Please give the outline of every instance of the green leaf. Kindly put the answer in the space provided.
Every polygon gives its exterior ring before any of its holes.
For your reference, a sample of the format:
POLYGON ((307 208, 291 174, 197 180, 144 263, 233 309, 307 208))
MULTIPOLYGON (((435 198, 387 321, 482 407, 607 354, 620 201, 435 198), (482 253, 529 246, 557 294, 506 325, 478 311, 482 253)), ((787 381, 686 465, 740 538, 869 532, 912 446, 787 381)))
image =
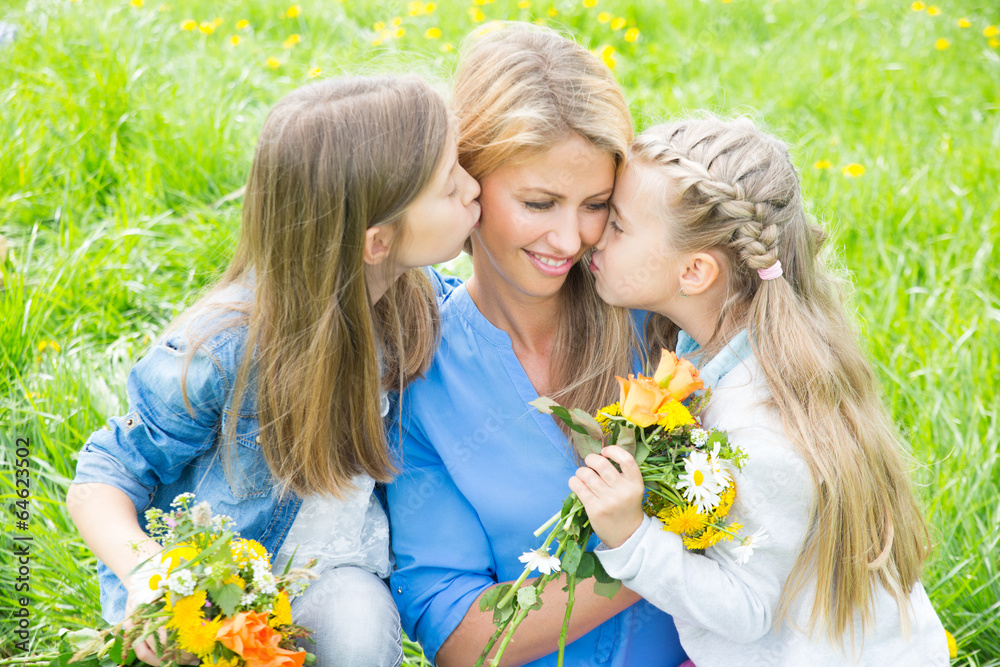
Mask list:
POLYGON ((582 556, 579 564, 576 570, 575 575, 579 581, 594 576, 596 557, 592 552, 585 552, 582 556))
POLYGON ((543 414, 553 414, 552 407, 561 407, 558 403, 545 396, 539 396, 541 397, 527 403, 543 414))
POLYGON ((618 580, 613 580, 609 583, 599 581, 595 582, 594 589, 595 593, 606 597, 612 599, 622 586, 622 582, 618 580))
POLYGON ((494 610, 493 621, 497 625, 507 624, 513 617, 517 609, 517 605, 510 604, 501 608, 497 608, 494 610))
POLYGON ((520 589, 517 594, 517 600, 518 606, 522 609, 530 609, 535 608, 539 601, 538 596, 538 592, 534 586, 528 586, 520 589))
POLYGON ((637 463, 638 464, 642 464, 651 453, 650 447, 644 442, 640 442, 636 444, 636 449, 633 455, 637 463))
POLYGON ((117 665, 123 662, 122 658, 123 646, 123 639, 120 635, 115 637, 115 639, 109 651, 108 655, 117 665))
POLYGON ((594 575, 598 582, 608 584, 618 581, 607 573, 599 559, 595 555, 594 560, 594 575))
POLYGON ((579 565, 584 552, 582 544, 574 542, 567 547, 561 558, 561 566, 563 571, 570 575, 575 574, 579 565))
POLYGON ((569 411, 575 422, 577 424, 585 429, 587 434, 600 442, 603 438, 603 431, 600 425, 592 415, 581 409, 574 408, 569 411))
POLYGON ((506 584, 504 585, 495 587, 487 591, 480 600, 480 610, 484 612, 496 608, 497 604, 502 598, 511 588, 511 584, 506 584))
POLYGON ((571 434, 571 440, 577 452, 581 458, 585 458, 589 454, 599 454, 603 448, 602 442, 582 433, 576 432, 571 434))
POLYGON ((234 616, 239 605, 243 592, 241 588, 235 583, 230 583, 219 587, 211 599, 220 609, 225 617, 229 617, 234 616))

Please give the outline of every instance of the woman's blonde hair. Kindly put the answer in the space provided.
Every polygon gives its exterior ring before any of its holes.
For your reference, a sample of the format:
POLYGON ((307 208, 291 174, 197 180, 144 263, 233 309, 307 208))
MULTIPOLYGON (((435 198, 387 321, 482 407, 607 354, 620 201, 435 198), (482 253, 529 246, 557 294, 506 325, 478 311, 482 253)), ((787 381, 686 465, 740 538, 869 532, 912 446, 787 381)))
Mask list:
MULTIPOLYGON (((344 494, 356 474, 365 473, 380 481, 390 481, 397 467, 388 449, 380 407, 380 390, 398 389, 425 371, 432 358, 438 335, 436 299, 427 275, 415 268, 397 279, 373 307, 370 301, 363 258, 366 230, 377 225, 400 227, 405 211, 429 183, 444 153, 451 121, 443 98, 418 76, 335 78, 312 84, 287 95, 271 110, 261 131, 246 188, 239 242, 228 270, 202 302, 230 284, 251 281, 254 293, 252 304, 225 304, 243 315, 226 323, 247 326, 246 344, 234 386, 233 414, 238 414, 246 391, 255 382, 262 451, 281 492, 344 494)), ((232 474, 231 447, 226 447, 227 474, 232 474)), ((224 440, 235 441, 235 418, 224 440)), ((394 249, 406 230, 398 229, 394 249)))
MULTIPOLYGON (((452 108, 459 122, 459 162, 479 182, 500 167, 527 160, 577 135, 613 157, 617 170, 623 165, 633 133, 630 113, 619 86, 608 68, 582 46, 550 29, 519 23, 491 23, 466 38, 454 86, 452 108)), ((636 343, 629 312, 607 305, 597 295, 586 258, 573 266, 561 291, 562 311, 550 364, 555 395, 563 404, 595 411, 613 400, 619 390, 613 375, 631 367, 636 343)))
MULTIPOLYGON (((784 589, 776 619, 788 616, 795 598, 815 576, 816 590, 808 631, 824 626, 831 641, 840 645, 849 627, 853 646, 854 614, 860 614, 863 635, 873 621, 872 598, 874 584, 884 586, 897 601, 905 628, 909 593, 917 581, 930 543, 925 522, 912 490, 896 430, 881 400, 877 381, 858 343, 858 335, 843 306, 841 284, 828 271, 818 253, 826 235, 805 213, 797 174, 785 145, 744 118, 728 121, 707 117, 656 126, 642 133, 632 145, 631 157, 648 165, 672 185, 668 237, 679 253, 715 249, 724 256, 728 295, 705 357, 717 350, 737 331, 746 328, 772 397, 770 402, 780 415, 787 434, 809 466, 817 491, 810 532, 784 589), (756 270, 770 267, 779 260, 784 272, 781 278, 763 281, 756 270)), ((662 316, 653 316, 648 329, 650 343, 673 349, 678 327, 662 316)))

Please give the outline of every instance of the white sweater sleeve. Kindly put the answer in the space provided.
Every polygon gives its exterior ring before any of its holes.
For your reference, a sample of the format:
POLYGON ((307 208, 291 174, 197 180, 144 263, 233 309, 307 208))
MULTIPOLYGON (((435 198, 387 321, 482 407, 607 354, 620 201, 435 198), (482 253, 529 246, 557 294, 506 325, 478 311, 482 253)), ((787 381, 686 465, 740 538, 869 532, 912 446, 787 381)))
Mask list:
POLYGON ((732 513, 733 519, 743 525, 740 535, 749 536, 763 526, 770 537, 756 544, 748 563, 738 565, 731 550, 738 544, 723 541, 701 554, 686 550, 679 535, 664 531, 660 520, 647 517, 638 531, 624 544, 612 550, 600 545, 596 553, 606 571, 653 604, 676 618, 739 643, 753 642, 769 632, 784 583, 797 557, 807 533, 811 510, 811 477, 805 464, 781 433, 768 427, 756 426, 728 432, 730 441, 741 446, 749 457, 743 471, 737 475, 737 494, 732 513))

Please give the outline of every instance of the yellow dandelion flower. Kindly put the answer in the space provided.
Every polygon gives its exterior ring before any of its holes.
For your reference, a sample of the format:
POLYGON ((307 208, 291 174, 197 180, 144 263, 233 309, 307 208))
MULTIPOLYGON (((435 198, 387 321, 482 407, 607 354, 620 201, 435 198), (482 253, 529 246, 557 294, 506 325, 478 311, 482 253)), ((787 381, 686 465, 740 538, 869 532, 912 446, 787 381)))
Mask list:
POLYGON ((406 33, 406 32, 405 28, 399 27, 401 28, 397 28, 393 35, 394 38, 399 38, 403 37, 406 33))
POLYGON ((947 644, 949 652, 949 657, 953 659, 957 657, 957 642, 954 636, 950 632, 946 630, 946 636, 947 644))
POLYGON ((994 38, 990 38, 992 39, 989 39, 988 43, 991 48, 997 49, 1000 45, 1000 39, 994 38))
MULTIPOLYGON (((244 579, 238 575, 233 574, 227 577, 223 580, 223 584, 236 583, 241 589, 245 589, 246 583, 244 579)), ((316 67, 314 71, 318 71, 320 69, 316 67)))
POLYGON ((634 27, 627 30, 624 36, 625 41, 630 43, 635 42, 639 38, 640 34, 639 30, 634 27))
POLYGON ((319 77, 322 73, 321 68, 315 67, 309 70, 308 74, 308 78, 315 78, 319 77))
POLYGON ((520 0, 518 4, 519 9, 529 9, 531 5, 531 1, 529 0, 520 0))
POLYGON ((180 648, 201 657, 211 654, 216 647, 216 636, 223 623, 218 620, 203 620, 178 628, 178 641, 180 648))
POLYGON ((550 7, 547 12, 550 17, 554 17, 558 16, 559 12, 557 11, 559 10, 554 7, 550 7))
POLYGON ((479 9, 475 7, 470 8, 470 15, 471 19, 475 22, 481 22, 485 20, 485 14, 479 9))
POLYGON ((425 39, 438 39, 442 36, 442 32, 440 28, 434 27, 430 27, 425 32, 425 39))
POLYGON ((429 2, 424 5, 424 15, 428 15, 432 13, 436 10, 436 3, 432 2, 429 2))
POLYGON ((813 168, 819 170, 828 169, 832 167, 832 163, 828 160, 820 160, 814 163, 813 168))
POLYGON ((656 423, 666 431, 670 431, 679 426, 696 423, 689 410, 679 401, 669 400, 661 409, 657 414, 658 418, 656 423))
POLYGON ((424 5, 422 1, 418 0, 413 0, 408 3, 408 12, 409 16, 418 16, 423 13, 424 5))
POLYGON ((215 26, 210 22, 202 22, 199 26, 199 31, 205 34, 210 35, 215 32, 215 26))
POLYGON ((455 47, 450 43, 444 43, 439 49, 444 53, 455 52, 455 47))
POLYGON ((626 25, 626 19, 621 17, 617 17, 619 18, 614 18, 611 22, 610 27, 614 30, 618 30, 622 28, 626 25))
POLYGON ((53 340, 49 340, 40 342, 37 348, 39 353, 44 352, 47 348, 58 354, 61 350, 61 347, 59 343, 53 340))
POLYGON ((912 3, 910 7, 912 11, 918 12, 923 11, 926 7, 925 3, 919 0, 917 0, 912 3))
POLYGON ((719 518, 727 516, 731 508, 736 496, 736 488, 735 484, 730 475, 731 484, 720 496, 719 504, 712 513, 713 516, 719 518))
POLYGON ((233 657, 228 659, 226 658, 211 656, 204 657, 201 663, 203 667, 239 667, 240 660, 239 656, 235 655, 233 657))
POLYGON ((278 69, 281 65, 281 61, 277 58, 272 56, 272 57, 267 58, 266 63, 267 67, 273 70, 278 69))
POLYGON ((166 626, 177 629, 195 624, 204 618, 203 611, 207 596, 205 590, 199 590, 191 595, 186 596, 177 601, 173 606, 171 612, 172 615, 166 626))
POLYGON ((182 544, 170 548, 161 553, 161 558, 165 561, 170 561, 166 572, 170 573, 185 563, 193 559, 198 555, 199 551, 196 547, 190 544, 182 544))
POLYGON ((611 21, 612 17, 611 12, 603 11, 598 16, 598 21, 603 24, 611 21))
POLYGON ((689 505, 681 507, 674 507, 669 510, 661 512, 658 516, 663 522, 664 526, 664 530, 678 534, 693 534, 705 527, 706 517, 698 512, 695 506, 689 505))
POLYGON ((398 27, 402 24, 402 19, 398 16, 391 19, 390 24, 393 27, 398 27))
POLYGON ((378 37, 372 40, 372 44, 375 46, 379 46, 383 44, 383 39, 380 37, 378 37))
POLYGON ((193 20, 189 19, 181 22, 181 29, 185 31, 194 31, 198 26, 197 22, 193 20))
POLYGON ((283 625, 287 625, 292 623, 292 613, 289 598, 285 592, 281 591, 276 598, 268 624, 272 627, 283 625))
POLYGON ((936 16, 941 14, 941 10, 936 6, 931 5, 927 9, 927 14, 930 16, 936 16))
POLYGON ((239 538, 231 544, 231 551, 234 559, 241 568, 249 564, 250 560, 255 559, 262 558, 269 563, 269 559, 267 551, 257 540, 239 538))
POLYGON ((478 6, 482 6, 484 5, 491 4, 495 1, 493 0, 474 0, 474 4, 478 6))
POLYGON ((935 43, 935 48, 938 50, 944 50, 950 47, 951 44, 950 41, 944 38, 939 38, 935 43))
POLYGON ((603 63, 605 64, 608 69, 613 70, 615 69, 617 62, 613 56, 609 55, 602 58, 603 63))
MULTIPOLYGON (((684 537, 683 540, 685 546, 689 549, 706 549, 714 545, 723 540, 732 540, 733 536, 725 532, 723 532, 709 525, 700 536, 694 538, 684 537)), ((738 524, 734 524, 731 528, 735 531, 738 524)))
POLYGON ((248 28, 250 24, 248 20, 244 19, 238 20, 235 26, 237 30, 244 30, 248 28))
POLYGON ((134 7, 138 8, 142 8, 144 5, 144 0, 131 0, 131 5, 134 7))
POLYGON ((990 25, 985 28, 982 33, 984 36, 989 38, 998 36, 1000 33, 1000 29, 995 25, 990 25))
POLYGON ((586 8, 592 8, 597 5, 598 1, 599 0, 582 0, 582 5, 586 8))
POLYGON ((291 5, 286 12, 286 17, 293 19, 298 17, 301 13, 301 7, 298 5, 291 5))
POLYGON ((958 20, 958 27, 963 28, 961 29, 969 28, 971 25, 971 21, 966 18, 962 18, 958 20))
POLYGON ((234 35, 229 38, 230 43, 234 46, 239 45, 239 44, 241 40, 239 36, 235 35, 234 35))
POLYGON ((301 37, 297 34, 291 34, 283 43, 283 48, 290 49, 301 42, 301 37))
POLYGON ((379 33, 383 31, 384 30, 386 26, 384 22, 380 21, 373 24, 373 29, 374 31, 379 33))
POLYGON ((842 174, 847 177, 852 178, 856 178, 864 175, 865 169, 863 165, 856 163, 852 163, 842 167, 842 174))
POLYGON ((620 414, 620 406, 617 402, 600 409, 595 416, 595 420, 600 424, 608 422, 610 417, 619 416, 620 414))

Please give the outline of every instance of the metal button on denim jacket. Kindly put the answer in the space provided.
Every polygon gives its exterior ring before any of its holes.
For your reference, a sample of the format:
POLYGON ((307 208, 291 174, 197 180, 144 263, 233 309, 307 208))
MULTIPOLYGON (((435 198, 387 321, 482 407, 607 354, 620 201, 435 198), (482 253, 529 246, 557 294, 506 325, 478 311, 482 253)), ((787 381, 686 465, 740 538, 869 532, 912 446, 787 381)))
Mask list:
MULTIPOLYGON (((259 444, 255 386, 252 380, 236 415, 234 411, 233 384, 243 355, 246 333, 246 324, 233 325, 236 313, 217 308, 207 308, 190 317, 180 328, 163 337, 132 369, 127 380, 128 414, 110 419, 107 427, 92 434, 80 452, 74 484, 98 482, 119 488, 134 502, 140 525, 145 530, 144 510, 154 507, 166 510, 177 494, 195 492, 197 501, 209 501, 214 513, 231 515, 241 536, 259 541, 272 555, 280 548, 302 502, 294 493, 279 499, 259 444), (235 443, 231 450, 231 476, 225 475, 222 437, 235 417, 235 443), (182 381, 187 390, 188 410, 182 391, 182 381), (192 356, 189 351, 198 341, 202 341, 192 356)), ((103 617, 113 623, 122 620, 127 593, 118 578, 101 562, 98 566, 103 617)), ((221 292, 213 302, 248 301, 251 291, 245 287, 231 287, 221 292)))

